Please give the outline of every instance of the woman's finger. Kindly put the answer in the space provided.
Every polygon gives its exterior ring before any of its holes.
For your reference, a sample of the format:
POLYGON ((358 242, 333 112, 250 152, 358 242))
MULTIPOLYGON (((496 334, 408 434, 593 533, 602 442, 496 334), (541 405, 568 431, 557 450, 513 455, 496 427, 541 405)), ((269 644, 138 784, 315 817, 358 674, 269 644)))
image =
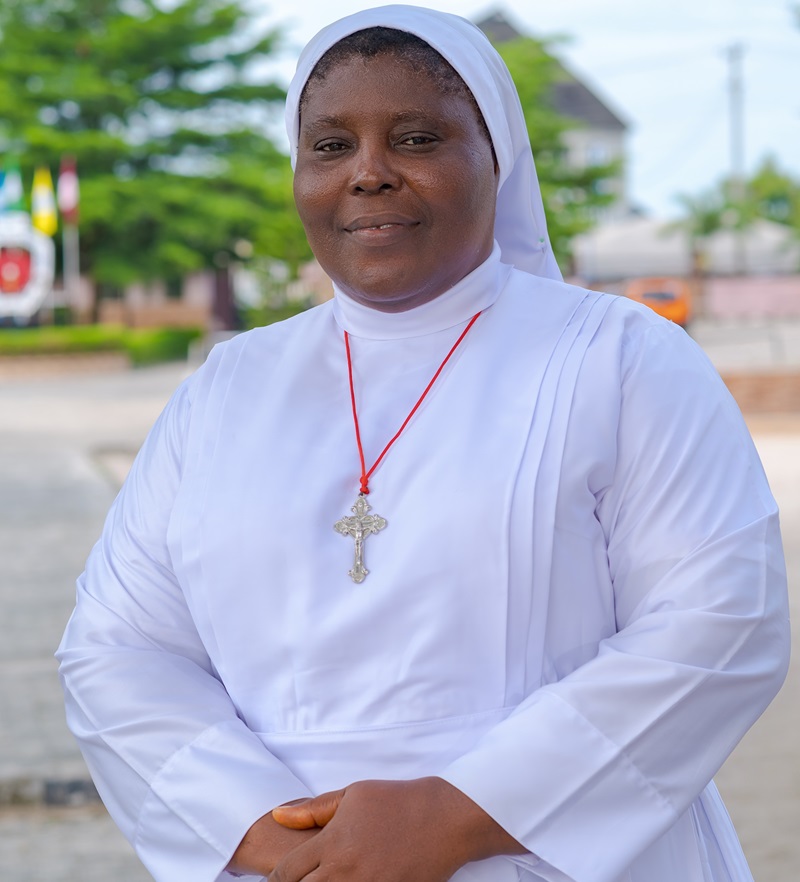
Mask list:
POLYGON ((312 801, 310 799, 290 805, 282 805, 277 807, 272 810, 272 815, 275 821, 282 826, 292 829, 299 830, 309 829, 317 826, 312 813, 306 804, 312 801))
POLYGON ((309 829, 315 827, 323 827, 334 817, 345 791, 343 790, 328 792, 316 797, 292 804, 288 804, 276 807, 272 813, 274 820, 285 827, 293 829, 309 829))

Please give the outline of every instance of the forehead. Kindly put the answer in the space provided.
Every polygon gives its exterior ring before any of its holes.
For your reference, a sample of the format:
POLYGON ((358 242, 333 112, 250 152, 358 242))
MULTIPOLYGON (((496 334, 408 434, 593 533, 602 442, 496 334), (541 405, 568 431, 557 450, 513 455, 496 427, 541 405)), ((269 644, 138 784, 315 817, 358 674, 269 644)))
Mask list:
POLYGON ((309 79, 324 78, 331 68, 340 62, 354 58, 371 59, 382 56, 391 56, 398 62, 406 62, 416 69, 426 71, 446 91, 453 88, 466 87, 455 67, 436 49, 426 40, 412 33, 391 27, 375 26, 353 32, 331 45, 323 52, 314 65, 309 79))
POLYGON ((458 117, 479 123, 480 115, 476 104, 466 85, 455 75, 445 78, 427 68, 415 64, 413 60, 400 55, 386 53, 368 58, 353 56, 338 61, 326 71, 324 78, 311 77, 304 90, 300 110, 301 131, 319 120, 336 117, 391 116, 399 121, 416 116, 432 114, 447 119, 458 117))

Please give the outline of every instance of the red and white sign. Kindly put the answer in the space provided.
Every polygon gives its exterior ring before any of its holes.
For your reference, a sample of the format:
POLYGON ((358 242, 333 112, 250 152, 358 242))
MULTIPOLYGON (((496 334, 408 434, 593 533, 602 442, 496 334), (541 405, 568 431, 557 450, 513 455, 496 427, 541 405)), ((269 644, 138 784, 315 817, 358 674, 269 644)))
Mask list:
POLYGON ((29 318, 35 315, 42 306, 52 289, 55 265, 55 247, 52 239, 32 227, 29 215, 23 212, 10 212, 0 215, 0 317, 29 318))
POLYGON ((26 249, 18 247, 9 247, 0 245, 0 294, 4 295, 21 293, 30 282, 31 272, 31 253, 26 249))

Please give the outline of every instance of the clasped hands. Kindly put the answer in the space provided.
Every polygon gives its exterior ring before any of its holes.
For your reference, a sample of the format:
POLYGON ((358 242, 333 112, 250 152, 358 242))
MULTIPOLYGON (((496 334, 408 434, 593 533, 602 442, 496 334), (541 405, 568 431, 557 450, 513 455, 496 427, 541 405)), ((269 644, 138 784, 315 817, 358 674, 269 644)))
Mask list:
POLYGON ((404 882, 445 882, 464 864, 499 854, 522 854, 526 850, 460 790, 438 777, 430 777, 404 781, 362 780, 342 789, 278 807, 251 827, 229 864, 233 870, 269 875, 270 882, 404 882))

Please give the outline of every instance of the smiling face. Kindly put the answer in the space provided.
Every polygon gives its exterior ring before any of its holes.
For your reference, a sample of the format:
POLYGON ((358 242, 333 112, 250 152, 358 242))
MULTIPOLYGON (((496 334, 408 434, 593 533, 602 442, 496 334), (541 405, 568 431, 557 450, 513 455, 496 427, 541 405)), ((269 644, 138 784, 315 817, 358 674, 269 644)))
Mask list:
POLYGON ((298 210, 316 258, 332 279, 355 300, 384 312, 400 312, 436 298, 483 262, 492 251, 497 176, 492 148, 475 104, 463 90, 444 89, 432 76, 395 54, 380 54, 373 58, 352 57, 339 62, 322 79, 310 80, 302 105, 294 191, 298 210))

